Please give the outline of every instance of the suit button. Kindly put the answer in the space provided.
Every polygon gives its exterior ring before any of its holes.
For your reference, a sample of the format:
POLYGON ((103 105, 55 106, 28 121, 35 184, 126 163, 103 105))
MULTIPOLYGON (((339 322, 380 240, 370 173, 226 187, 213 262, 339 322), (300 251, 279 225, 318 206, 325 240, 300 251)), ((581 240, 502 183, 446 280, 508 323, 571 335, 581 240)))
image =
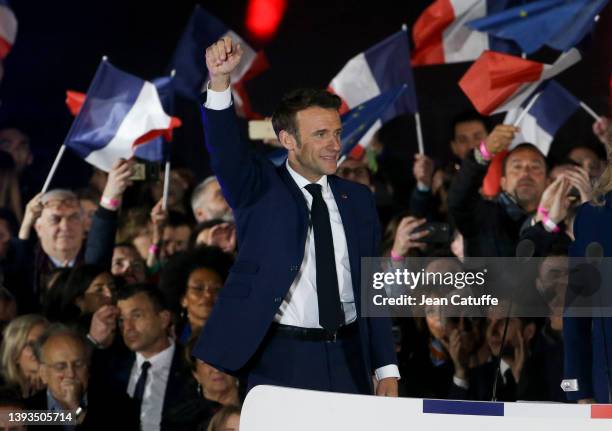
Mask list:
POLYGON ((275 297, 274 300, 275 303, 280 303, 282 300, 282 298, 280 297, 275 297))

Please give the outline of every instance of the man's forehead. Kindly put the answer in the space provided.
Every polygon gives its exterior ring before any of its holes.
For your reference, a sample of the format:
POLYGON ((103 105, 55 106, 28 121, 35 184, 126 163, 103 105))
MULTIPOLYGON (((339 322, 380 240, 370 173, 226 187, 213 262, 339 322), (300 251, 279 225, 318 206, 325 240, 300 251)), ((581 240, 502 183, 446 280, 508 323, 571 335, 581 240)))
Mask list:
POLYGON ((43 353, 48 357, 80 357, 85 355, 85 348, 83 344, 71 336, 60 334, 62 335, 56 335, 49 338, 43 347, 43 353))
POLYGON ((334 109, 324 108, 316 106, 313 106, 297 112, 296 117, 298 127, 321 128, 330 128, 337 129, 342 127, 339 112, 334 109))
POLYGON ((67 199, 51 199, 45 202, 44 205, 43 211, 54 213, 71 213, 76 212, 81 210, 80 202, 76 199, 69 198, 67 199))
POLYGON ((510 153, 508 157, 508 162, 510 163, 514 162, 533 161, 537 161, 545 164, 544 156, 535 148, 521 148, 510 153))

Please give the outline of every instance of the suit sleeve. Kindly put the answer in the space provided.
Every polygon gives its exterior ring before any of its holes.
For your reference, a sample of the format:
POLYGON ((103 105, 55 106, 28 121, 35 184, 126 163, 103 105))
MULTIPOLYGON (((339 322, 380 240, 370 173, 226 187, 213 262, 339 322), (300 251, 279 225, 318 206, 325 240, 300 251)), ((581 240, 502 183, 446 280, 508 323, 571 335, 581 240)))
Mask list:
MULTIPOLYGON (((589 317, 564 317, 563 322, 563 333, 565 346, 564 351, 564 379, 569 380, 577 380, 579 390, 566 393, 568 400, 576 400, 594 397, 592 377, 592 366, 593 362, 592 351, 592 319, 589 317)), ((584 256, 582 234, 580 227, 581 223, 588 222, 581 217, 583 212, 581 207, 576 216, 574 223, 574 233, 576 240, 570 248, 570 257, 580 257, 584 256)))
POLYGON ((91 226, 86 243, 85 254, 85 263, 90 264, 96 264, 108 269, 111 269, 112 256, 114 248, 118 221, 118 212, 109 210, 100 206, 96 211, 93 217, 91 226))
MULTIPOLYGON (((370 350, 371 354, 373 371, 388 365, 397 365, 397 356, 395 352, 395 346, 392 333, 392 325, 390 317, 370 317, 368 321, 370 336, 370 350)), ((380 251, 381 229, 373 196, 371 196, 371 210, 374 215, 374 249, 371 256, 376 256, 380 255, 380 251)))
POLYGON ((202 116, 207 148, 210 156, 211 166, 220 183, 224 195, 232 210, 250 205, 261 189, 262 176, 261 174, 263 161, 256 158, 240 135, 237 118, 233 106, 221 110, 209 109, 202 105, 202 116))
POLYGON ((479 164, 474 157, 474 153, 470 151, 464 160, 459 171, 453 180, 449 191, 448 200, 449 211, 455 222, 457 227, 464 237, 472 237, 478 235, 480 228, 480 224, 477 216, 479 205, 481 199, 479 191, 489 166, 479 164))

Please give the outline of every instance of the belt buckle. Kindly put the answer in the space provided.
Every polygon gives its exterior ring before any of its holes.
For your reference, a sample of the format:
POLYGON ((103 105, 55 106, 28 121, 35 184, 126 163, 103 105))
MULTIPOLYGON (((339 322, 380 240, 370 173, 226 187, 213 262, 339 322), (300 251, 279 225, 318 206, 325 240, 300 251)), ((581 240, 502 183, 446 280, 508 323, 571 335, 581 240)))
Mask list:
POLYGON ((328 339, 325 341, 330 342, 336 342, 337 340, 337 336, 338 332, 337 330, 333 332, 328 332, 328 339))

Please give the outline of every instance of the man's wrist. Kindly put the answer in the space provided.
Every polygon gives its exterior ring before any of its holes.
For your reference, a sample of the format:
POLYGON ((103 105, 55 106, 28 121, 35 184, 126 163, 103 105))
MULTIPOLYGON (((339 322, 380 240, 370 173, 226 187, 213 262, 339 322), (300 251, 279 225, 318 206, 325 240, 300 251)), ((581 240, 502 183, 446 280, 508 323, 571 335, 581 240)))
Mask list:
POLYGON ((225 91, 230 85, 230 74, 225 75, 213 76, 210 80, 207 88, 212 91, 221 92, 225 91))
POLYGON ((121 199, 116 197, 112 197, 108 195, 103 195, 100 201, 100 205, 104 208, 111 211, 117 211, 121 204, 121 199))

